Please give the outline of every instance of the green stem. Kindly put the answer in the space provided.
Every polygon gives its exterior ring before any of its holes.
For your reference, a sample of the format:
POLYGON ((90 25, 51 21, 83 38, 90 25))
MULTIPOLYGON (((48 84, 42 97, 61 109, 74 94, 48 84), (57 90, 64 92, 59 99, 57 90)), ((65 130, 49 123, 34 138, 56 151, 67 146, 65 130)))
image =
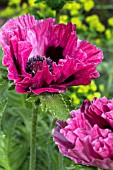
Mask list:
POLYGON ((38 101, 37 103, 34 103, 33 104, 33 109, 31 123, 31 128, 30 143, 30 163, 29 170, 35 170, 36 166, 36 131, 37 127, 36 129, 37 121, 37 104, 38 103, 39 104, 39 103, 38 101))
POLYGON ((56 10, 56 23, 59 23, 60 15, 60 10, 58 10, 60 9, 56 10))
POLYGON ((60 152, 59 154, 59 168, 60 170, 64 170, 64 165, 63 162, 64 164, 63 160, 63 156, 60 152))

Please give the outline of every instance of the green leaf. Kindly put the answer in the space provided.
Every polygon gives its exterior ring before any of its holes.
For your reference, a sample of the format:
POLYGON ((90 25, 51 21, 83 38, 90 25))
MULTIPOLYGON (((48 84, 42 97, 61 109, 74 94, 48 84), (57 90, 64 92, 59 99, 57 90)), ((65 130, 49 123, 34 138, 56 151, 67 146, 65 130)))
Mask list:
POLYGON ((71 110, 75 110, 75 106, 72 105, 72 100, 68 94, 69 93, 64 93, 62 94, 63 98, 64 99, 66 104, 70 111, 71 110))
POLYGON ((0 68, 0 77, 2 77, 2 78, 7 80, 7 74, 8 74, 6 69, 0 68))
POLYGON ((0 113, 1 115, 4 111, 6 107, 7 103, 7 99, 0 101, 0 113))
POLYGON ((4 111, 6 107, 7 103, 7 99, 0 101, 0 131, 1 129, 1 121, 3 114, 4 111))
POLYGON ((55 116, 56 116, 57 119, 60 119, 65 121, 69 116, 69 109, 62 95, 60 94, 53 94, 45 93, 39 96, 42 106, 42 110, 45 106, 47 110, 55 116))
POLYGON ((38 94, 37 96, 33 94, 34 95, 30 94, 30 96, 29 94, 26 100, 28 102, 29 102, 33 103, 39 99, 39 98, 38 94))
POLYGON ((8 84, 6 80, 0 78, 0 86, 7 86, 7 84, 8 84))
POLYGON ((9 80, 8 86, 8 90, 14 90, 15 88, 14 82, 10 81, 9 80))

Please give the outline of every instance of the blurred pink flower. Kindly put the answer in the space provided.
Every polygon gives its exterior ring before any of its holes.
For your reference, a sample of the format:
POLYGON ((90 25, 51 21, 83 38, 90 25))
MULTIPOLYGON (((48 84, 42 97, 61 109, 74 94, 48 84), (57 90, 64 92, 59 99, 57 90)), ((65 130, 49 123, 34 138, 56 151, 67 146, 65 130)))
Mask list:
POLYGON ((52 92, 65 92, 68 86, 86 85, 90 83, 91 79, 99 77, 99 74, 96 69, 96 65, 100 64, 103 58, 102 51, 95 46, 89 43, 84 40, 79 40, 77 35, 75 31, 75 25, 71 24, 70 21, 67 25, 61 24, 55 24, 55 19, 50 18, 43 20, 37 20, 32 16, 28 15, 24 15, 15 19, 10 19, 2 28, 0 35, 0 41, 5 55, 3 59, 3 65, 8 67, 8 79, 13 80, 16 86, 16 91, 20 93, 27 93, 32 92, 38 94, 45 91, 52 92))
POLYGON ((53 137, 55 142, 58 146, 60 151, 63 155, 68 157, 72 159, 75 163, 82 164, 90 166, 95 166, 101 168, 113 170, 113 99, 109 100, 105 97, 99 99, 95 98, 93 100, 91 104, 89 100, 85 100, 81 106, 79 110, 73 110, 71 113, 71 118, 70 118, 65 122, 59 120, 57 121, 58 127, 54 130, 53 137))

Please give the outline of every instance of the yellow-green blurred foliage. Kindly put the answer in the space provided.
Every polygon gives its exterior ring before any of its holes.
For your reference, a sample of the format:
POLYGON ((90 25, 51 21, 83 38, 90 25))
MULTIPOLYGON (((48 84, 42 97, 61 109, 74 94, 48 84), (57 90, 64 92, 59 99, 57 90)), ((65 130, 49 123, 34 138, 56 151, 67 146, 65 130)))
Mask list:
POLYGON ((108 19, 108 24, 113 27, 113 17, 112 17, 108 19))
POLYGON ((22 3, 21 5, 21 0, 10 0, 7 7, 3 10, 2 10, 0 14, 0 18, 4 17, 7 18, 17 17, 24 14, 30 13, 36 15, 36 17, 38 16, 40 18, 46 18, 52 16, 50 17, 55 17, 55 11, 51 10, 51 8, 47 6, 45 2, 35 3, 36 0, 28 0, 28 3, 22 3))
POLYGON ((96 15, 93 15, 86 17, 86 21, 89 25, 90 30, 94 31, 92 30, 94 29, 96 31, 100 32, 100 33, 105 31, 105 27, 100 21, 98 16, 96 15))
POLYGON ((29 12, 29 10, 27 6, 28 5, 24 3, 21 8, 20 4, 20 0, 15 0, 17 1, 13 0, 10 0, 7 7, 3 10, 1 10, 0 15, 1 19, 2 17, 6 18, 4 17, 9 18, 16 17, 20 15, 22 15, 29 12))
POLYGON ((70 95, 74 104, 79 105, 77 104, 81 104, 81 103, 84 99, 88 99, 91 100, 95 97, 100 98, 101 96, 101 92, 105 91, 104 90, 104 85, 102 84, 101 83, 97 89, 97 86, 94 80, 93 80, 90 85, 82 86, 84 85, 79 86, 75 86, 71 88, 71 92, 70 95))

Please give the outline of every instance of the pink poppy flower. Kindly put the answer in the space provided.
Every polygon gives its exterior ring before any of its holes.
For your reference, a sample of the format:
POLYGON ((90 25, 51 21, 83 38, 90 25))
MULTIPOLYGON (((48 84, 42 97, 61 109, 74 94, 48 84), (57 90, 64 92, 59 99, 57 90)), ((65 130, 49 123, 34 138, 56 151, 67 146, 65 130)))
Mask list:
POLYGON ((89 100, 85 100, 81 106, 79 110, 73 110, 71 113, 71 118, 70 118, 65 122, 59 120, 57 121, 58 127, 54 130, 53 137, 55 142, 58 146, 60 151, 63 155, 68 157, 74 161, 75 163, 82 164, 89 166, 95 166, 101 168, 113 170, 113 99, 109 100, 105 97, 99 99, 95 98, 93 99, 92 104, 89 100))
POLYGON ((61 24, 55 24, 55 19, 50 18, 43 20, 37 20, 32 16, 28 15, 24 15, 15 19, 10 19, 2 28, 0 35, 0 41, 5 55, 3 59, 3 65, 8 67, 8 79, 13 80, 16 87, 16 91, 20 93, 28 93, 32 92, 36 94, 39 94, 45 91, 52 92, 65 92, 67 87, 70 86, 86 85, 90 83, 91 79, 99 77, 99 74, 96 69, 96 65, 100 64, 102 60, 103 56, 102 51, 95 46, 88 42, 84 40, 79 40, 77 35, 75 31, 75 25, 69 22, 67 25, 61 24))

